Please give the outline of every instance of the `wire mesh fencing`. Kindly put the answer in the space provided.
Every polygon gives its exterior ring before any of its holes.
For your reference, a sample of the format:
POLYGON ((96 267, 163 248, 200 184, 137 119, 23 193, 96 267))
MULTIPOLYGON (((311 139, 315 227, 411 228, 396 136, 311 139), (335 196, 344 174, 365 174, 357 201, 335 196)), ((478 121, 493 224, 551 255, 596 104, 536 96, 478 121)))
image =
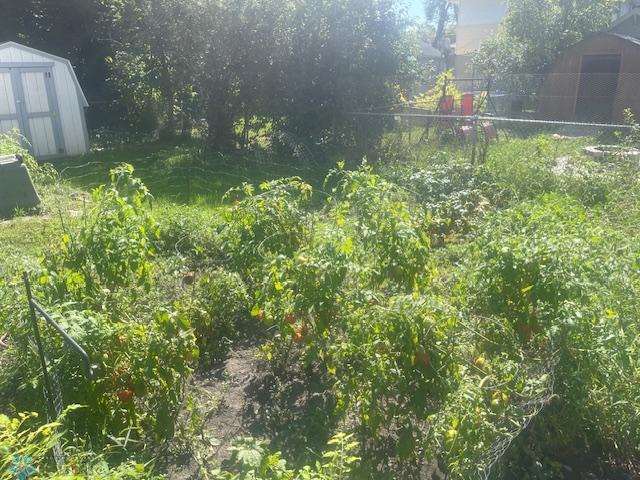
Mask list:
POLYGON ((395 139, 399 144, 416 149, 436 149, 449 152, 455 156, 463 156, 475 163, 482 163, 494 153, 501 152, 515 145, 524 145, 527 141, 544 140, 559 159, 570 150, 578 150, 586 157, 605 162, 621 158, 635 158, 640 156, 640 151, 633 146, 635 142, 632 137, 635 127, 627 124, 543 120, 494 116, 483 114, 463 115, 457 114, 443 115, 412 107, 400 112, 353 112, 355 117, 387 117, 393 120, 387 134, 389 139, 395 139))

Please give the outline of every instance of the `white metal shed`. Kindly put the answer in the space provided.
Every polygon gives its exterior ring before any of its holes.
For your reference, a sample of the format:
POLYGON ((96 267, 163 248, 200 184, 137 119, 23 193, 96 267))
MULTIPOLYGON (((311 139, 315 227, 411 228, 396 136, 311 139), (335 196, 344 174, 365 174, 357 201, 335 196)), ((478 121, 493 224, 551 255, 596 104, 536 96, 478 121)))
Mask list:
POLYGON ((46 159, 58 156, 84 154, 90 149, 84 109, 89 106, 69 60, 13 42, 0 43, 0 134, 16 129, 28 140, 31 153, 38 159, 46 159))

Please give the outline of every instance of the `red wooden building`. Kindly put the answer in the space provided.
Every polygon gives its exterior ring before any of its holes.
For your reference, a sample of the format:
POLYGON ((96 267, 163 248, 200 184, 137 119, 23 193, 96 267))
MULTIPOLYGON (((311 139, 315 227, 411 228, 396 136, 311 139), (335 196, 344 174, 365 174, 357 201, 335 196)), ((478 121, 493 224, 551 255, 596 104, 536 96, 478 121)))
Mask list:
POLYGON ((541 95, 539 108, 542 118, 556 120, 571 120, 594 122, 622 122, 624 109, 630 108, 640 119, 640 39, 616 33, 600 33, 567 48, 561 55, 546 75, 541 95))

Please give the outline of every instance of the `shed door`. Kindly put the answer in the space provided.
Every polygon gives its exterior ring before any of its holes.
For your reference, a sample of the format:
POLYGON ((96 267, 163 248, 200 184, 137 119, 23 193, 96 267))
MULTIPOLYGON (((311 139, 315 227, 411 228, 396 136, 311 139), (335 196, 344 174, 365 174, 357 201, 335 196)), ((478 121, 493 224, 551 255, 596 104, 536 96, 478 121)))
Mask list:
POLYGON ((65 153, 64 142, 60 122, 57 98, 51 67, 46 66, 40 67, 0 67, 0 134, 6 133, 17 128, 28 143, 27 147, 36 158, 44 158, 65 153))
POLYGON ((0 135, 4 134, 14 129, 20 130, 19 117, 17 110, 11 78, 11 73, 9 69, 0 69, 0 135))
POLYGON ((59 121, 59 115, 57 105, 57 99, 51 70, 42 70, 26 68, 18 70, 17 74, 19 79, 18 92, 18 107, 21 111, 23 130, 31 145, 34 156, 40 158, 64 153, 64 148, 59 121))
POLYGON ((576 104, 576 118, 583 121, 607 122, 611 120, 618 86, 621 59, 621 55, 584 55, 582 59, 582 66, 576 104))

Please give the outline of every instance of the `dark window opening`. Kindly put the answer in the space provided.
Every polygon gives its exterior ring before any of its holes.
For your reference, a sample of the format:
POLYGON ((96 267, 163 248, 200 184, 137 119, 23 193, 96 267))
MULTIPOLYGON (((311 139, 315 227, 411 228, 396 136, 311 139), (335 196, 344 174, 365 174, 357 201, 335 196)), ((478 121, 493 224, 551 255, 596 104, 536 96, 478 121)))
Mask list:
POLYGON ((621 55, 585 55, 582 59, 582 66, 575 112, 577 120, 592 122, 611 122, 618 85, 621 60, 621 55))

